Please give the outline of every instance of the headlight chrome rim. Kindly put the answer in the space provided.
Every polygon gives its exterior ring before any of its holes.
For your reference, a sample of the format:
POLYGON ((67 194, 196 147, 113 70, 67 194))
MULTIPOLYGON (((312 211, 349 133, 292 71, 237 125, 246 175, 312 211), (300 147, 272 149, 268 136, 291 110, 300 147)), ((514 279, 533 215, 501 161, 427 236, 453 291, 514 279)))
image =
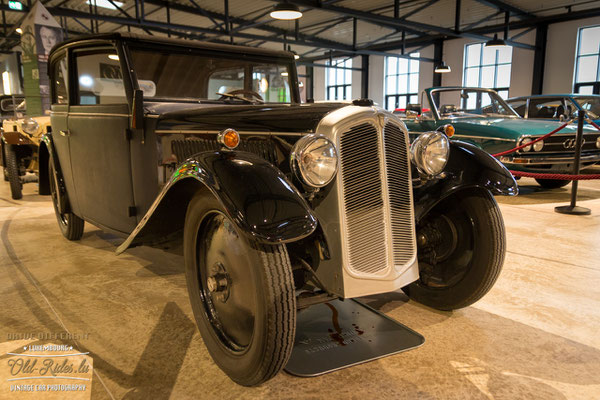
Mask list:
POLYGON ((32 118, 28 118, 21 123, 21 127, 24 132, 30 135, 34 135, 38 132, 39 128, 39 123, 35 120, 32 118))
MULTIPOLYGON (((290 159, 291 168, 296 177, 303 183, 314 188, 321 188, 326 186, 331 183, 337 174, 339 166, 339 159, 336 147, 332 141, 323 135, 308 134, 296 142, 291 152, 290 159), (329 157, 334 161, 334 165, 331 172, 319 179, 314 172, 309 171, 306 163, 308 154, 313 146, 318 143, 327 147, 327 151, 331 152, 329 157)), ((317 150, 313 148, 312 151, 317 150)))
POLYGON ((448 137, 444 133, 437 131, 432 131, 421 134, 412 144, 410 150, 411 160, 421 174, 430 178, 440 175, 444 170, 448 162, 450 151, 450 145, 448 137), (436 157, 428 159, 427 148, 434 145, 439 147, 435 150, 441 153, 437 156, 438 160, 435 160, 436 157), (431 161, 437 162, 434 166, 431 161))

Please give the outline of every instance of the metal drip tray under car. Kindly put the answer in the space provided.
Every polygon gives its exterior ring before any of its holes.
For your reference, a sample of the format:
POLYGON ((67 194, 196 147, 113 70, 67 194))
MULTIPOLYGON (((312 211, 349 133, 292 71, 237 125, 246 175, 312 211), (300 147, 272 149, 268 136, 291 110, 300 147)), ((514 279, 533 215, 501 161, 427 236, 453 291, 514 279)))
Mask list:
POLYGON ((394 320, 356 300, 335 300, 327 303, 314 305, 298 313, 294 347, 290 358, 284 370, 293 375, 307 377, 316 376, 405 351, 421 346, 425 341, 424 337, 394 320))

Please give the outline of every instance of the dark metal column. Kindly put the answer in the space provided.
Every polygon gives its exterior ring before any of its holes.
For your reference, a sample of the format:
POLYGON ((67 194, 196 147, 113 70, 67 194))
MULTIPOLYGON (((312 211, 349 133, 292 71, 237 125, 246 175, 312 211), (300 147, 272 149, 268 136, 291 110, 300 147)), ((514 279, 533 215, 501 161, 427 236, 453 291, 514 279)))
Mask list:
POLYGON ((306 66, 306 73, 307 77, 306 88, 306 100, 314 99, 314 67, 310 66, 306 66))
POLYGON ((536 48, 534 52, 533 72, 532 89, 532 94, 542 94, 543 88, 546 49, 548 25, 546 24, 537 26, 536 31, 536 40, 535 44, 536 48))
POLYGON ((369 56, 367 55, 362 55, 361 66, 361 98, 369 98, 369 92, 368 94, 369 85, 368 87, 369 73, 369 56))
MULTIPOLYGON (((436 40, 434 43, 434 69, 435 71, 435 66, 439 65, 443 60, 443 40, 436 40)), ((433 72, 433 85, 434 87, 438 86, 442 86, 442 74, 437 73, 433 72)))

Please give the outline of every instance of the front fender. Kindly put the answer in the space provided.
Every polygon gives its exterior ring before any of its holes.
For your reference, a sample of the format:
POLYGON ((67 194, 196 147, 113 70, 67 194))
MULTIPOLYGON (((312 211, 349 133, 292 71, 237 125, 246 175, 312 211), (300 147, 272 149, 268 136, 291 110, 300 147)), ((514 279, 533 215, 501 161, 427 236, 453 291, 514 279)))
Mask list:
POLYGON ((126 250, 137 237, 136 243, 152 242, 156 237, 169 235, 183 228, 187 205, 192 196, 198 189, 207 188, 219 201, 228 215, 242 232, 256 240, 266 243, 282 243, 301 239, 309 235, 316 229, 317 219, 299 192, 278 169, 260 157, 246 152, 219 151, 201 153, 190 158, 179 166, 141 221, 127 239, 117 250, 118 255, 126 250))
POLYGON ((437 204, 449 196, 461 190, 472 188, 478 188, 488 190, 494 195, 508 195, 512 196, 518 194, 518 186, 512 175, 504 165, 488 153, 471 144, 459 141, 450 141, 450 155, 444 171, 446 177, 439 179, 433 179, 424 185, 413 190, 415 209, 415 216, 417 223, 437 204))

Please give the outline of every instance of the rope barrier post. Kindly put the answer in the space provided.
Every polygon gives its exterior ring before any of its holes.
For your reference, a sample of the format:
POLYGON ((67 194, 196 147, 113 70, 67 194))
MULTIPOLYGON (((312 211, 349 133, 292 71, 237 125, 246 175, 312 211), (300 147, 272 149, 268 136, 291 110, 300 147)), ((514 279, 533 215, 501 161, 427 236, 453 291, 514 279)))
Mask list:
MULTIPOLYGON (((571 201, 569 206, 561 206, 555 207, 555 212, 564 214, 579 215, 591 215, 591 210, 587 208, 577 206, 576 204, 578 185, 578 180, 572 180, 571 201)), ((579 175, 580 169, 580 161, 583 142, 583 128, 585 115, 585 111, 579 111, 576 139, 576 143, 575 156, 573 168, 573 175, 579 175)))

